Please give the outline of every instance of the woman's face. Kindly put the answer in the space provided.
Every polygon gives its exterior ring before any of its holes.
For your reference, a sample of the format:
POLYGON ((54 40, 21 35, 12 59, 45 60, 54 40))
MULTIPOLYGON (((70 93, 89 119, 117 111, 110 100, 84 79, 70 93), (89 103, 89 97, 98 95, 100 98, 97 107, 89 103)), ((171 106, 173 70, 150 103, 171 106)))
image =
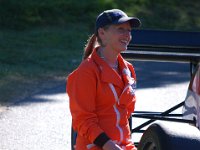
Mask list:
POLYGON ((129 43, 132 37, 131 36, 131 27, 129 23, 130 22, 124 22, 126 23, 115 25, 110 25, 108 29, 101 31, 104 33, 100 35, 102 42, 105 47, 105 48, 116 51, 117 53, 121 53, 119 52, 126 50, 129 43))

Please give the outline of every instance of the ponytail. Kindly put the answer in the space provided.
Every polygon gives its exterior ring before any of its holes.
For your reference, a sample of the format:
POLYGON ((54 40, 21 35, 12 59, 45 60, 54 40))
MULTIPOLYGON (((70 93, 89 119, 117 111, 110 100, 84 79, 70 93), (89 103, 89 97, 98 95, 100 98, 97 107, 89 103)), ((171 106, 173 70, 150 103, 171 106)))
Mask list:
POLYGON ((93 36, 90 36, 88 40, 86 45, 85 46, 84 50, 83 59, 84 61, 87 57, 88 59, 88 57, 92 52, 95 47, 96 41, 97 38, 95 34, 91 35, 93 36))

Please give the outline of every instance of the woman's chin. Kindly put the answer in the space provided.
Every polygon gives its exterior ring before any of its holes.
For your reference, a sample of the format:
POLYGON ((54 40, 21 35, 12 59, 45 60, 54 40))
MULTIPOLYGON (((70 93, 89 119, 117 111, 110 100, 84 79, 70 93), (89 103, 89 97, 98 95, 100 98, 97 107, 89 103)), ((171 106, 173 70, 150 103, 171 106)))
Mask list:
POLYGON ((121 49, 122 52, 127 50, 127 46, 123 47, 121 49))

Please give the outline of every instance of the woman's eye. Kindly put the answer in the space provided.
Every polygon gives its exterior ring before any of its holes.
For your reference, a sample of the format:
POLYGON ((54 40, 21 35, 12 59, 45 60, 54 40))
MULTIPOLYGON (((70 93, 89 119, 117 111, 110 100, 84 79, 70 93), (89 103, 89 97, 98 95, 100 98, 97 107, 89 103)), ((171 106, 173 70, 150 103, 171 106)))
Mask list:
POLYGON ((121 28, 119 28, 118 31, 120 33, 124 33, 125 31, 125 29, 121 28))
POLYGON ((118 33, 122 34, 126 33, 130 33, 132 31, 129 29, 119 28, 117 29, 118 33))

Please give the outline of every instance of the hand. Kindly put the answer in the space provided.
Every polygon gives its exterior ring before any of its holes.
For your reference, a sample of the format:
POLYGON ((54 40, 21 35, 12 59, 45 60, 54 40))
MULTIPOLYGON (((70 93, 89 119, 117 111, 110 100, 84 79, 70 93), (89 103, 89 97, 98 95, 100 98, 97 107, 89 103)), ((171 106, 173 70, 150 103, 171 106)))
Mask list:
POLYGON ((106 142, 103 147, 103 150, 124 150, 118 146, 118 145, 113 142, 113 141, 110 140, 106 142))

